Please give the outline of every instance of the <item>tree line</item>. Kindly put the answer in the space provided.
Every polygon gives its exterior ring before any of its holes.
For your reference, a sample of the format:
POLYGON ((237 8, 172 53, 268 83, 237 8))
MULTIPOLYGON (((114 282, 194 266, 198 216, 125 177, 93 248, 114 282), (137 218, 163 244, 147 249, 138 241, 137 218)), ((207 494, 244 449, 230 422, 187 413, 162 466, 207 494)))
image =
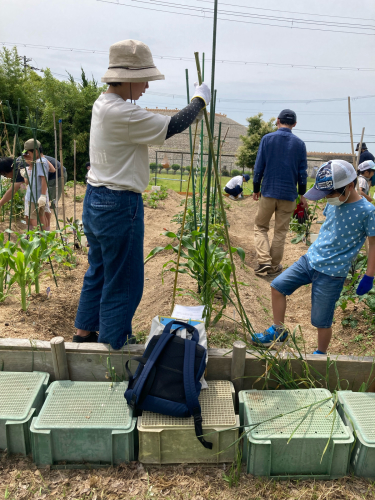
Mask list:
MULTIPOLYGON (((63 157, 64 165, 67 169, 69 179, 73 179, 73 141, 76 140, 77 154, 77 180, 84 180, 86 172, 85 164, 89 159, 89 139, 92 107, 94 102, 107 86, 100 86, 93 78, 89 80, 81 67, 81 79, 78 83, 69 73, 67 81, 61 81, 54 77, 49 69, 44 70, 43 77, 28 67, 24 68, 23 61, 19 56, 16 46, 12 49, 3 48, 0 54, 0 121, 10 122, 9 109, 5 102, 9 101, 15 120, 18 104, 20 99, 20 117, 19 124, 23 126, 30 126, 26 107, 34 118, 38 109, 38 128, 42 130, 37 132, 37 138, 41 142, 45 154, 55 156, 54 130, 53 123, 53 112, 55 112, 56 126, 58 130, 58 120, 62 118, 63 140, 63 157)), ((0 124, 0 155, 4 156, 13 151, 13 128, 8 125, 0 124)), ((20 143, 32 137, 32 130, 20 129, 20 143)))

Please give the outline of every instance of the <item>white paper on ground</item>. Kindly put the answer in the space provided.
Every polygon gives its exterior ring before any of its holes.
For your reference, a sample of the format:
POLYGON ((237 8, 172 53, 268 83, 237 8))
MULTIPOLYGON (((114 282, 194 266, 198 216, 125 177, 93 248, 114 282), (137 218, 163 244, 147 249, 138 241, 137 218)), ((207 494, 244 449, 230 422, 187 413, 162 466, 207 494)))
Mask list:
POLYGON ((175 318, 188 320, 190 319, 200 321, 204 321, 202 317, 203 312, 204 310, 204 306, 184 306, 176 304, 173 311, 171 316, 175 318))

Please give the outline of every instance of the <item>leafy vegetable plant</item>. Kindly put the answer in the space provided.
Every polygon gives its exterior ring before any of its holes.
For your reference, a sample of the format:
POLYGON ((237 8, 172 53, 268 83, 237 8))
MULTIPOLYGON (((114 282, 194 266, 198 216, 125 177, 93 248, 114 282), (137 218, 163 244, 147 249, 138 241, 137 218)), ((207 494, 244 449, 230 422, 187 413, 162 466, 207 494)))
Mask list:
MULTIPOLYGON (((178 290, 184 294, 192 297, 200 303, 205 306, 203 315, 207 328, 211 323, 211 317, 215 311, 215 316, 212 322, 213 326, 222 316, 224 310, 228 303, 228 298, 231 291, 231 284, 232 266, 226 250, 221 247, 213 238, 212 231, 209 236, 207 248, 207 272, 208 280, 204 286, 203 282, 205 243, 203 231, 192 231, 191 235, 182 237, 182 247, 181 256, 184 260, 179 266, 178 272, 182 274, 188 274, 197 284, 197 290, 179 288, 178 290)), ((161 251, 172 249, 177 255, 178 251, 178 245, 174 246, 170 244, 165 247, 157 247, 152 250, 146 258, 145 263, 161 251)), ((163 266, 163 272, 168 271, 176 273, 176 261, 172 259, 166 262, 163 266)), ((232 247, 232 253, 236 252, 244 263, 245 253, 242 248, 238 248, 232 247)), ((169 231, 162 233, 173 240, 177 238, 176 234, 169 231)))

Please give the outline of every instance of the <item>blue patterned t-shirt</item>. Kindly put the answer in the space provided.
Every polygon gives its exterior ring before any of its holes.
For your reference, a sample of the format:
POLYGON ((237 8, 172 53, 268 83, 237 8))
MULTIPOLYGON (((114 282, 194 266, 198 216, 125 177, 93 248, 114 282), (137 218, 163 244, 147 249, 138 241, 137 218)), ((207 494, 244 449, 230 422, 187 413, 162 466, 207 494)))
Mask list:
POLYGON ((321 228, 317 239, 310 247, 307 254, 310 264, 316 271, 336 277, 346 277, 349 271, 351 263, 355 259, 363 245, 367 236, 375 236, 375 206, 363 198, 359 201, 352 203, 346 203, 337 207, 327 204, 322 214, 327 217, 321 228))

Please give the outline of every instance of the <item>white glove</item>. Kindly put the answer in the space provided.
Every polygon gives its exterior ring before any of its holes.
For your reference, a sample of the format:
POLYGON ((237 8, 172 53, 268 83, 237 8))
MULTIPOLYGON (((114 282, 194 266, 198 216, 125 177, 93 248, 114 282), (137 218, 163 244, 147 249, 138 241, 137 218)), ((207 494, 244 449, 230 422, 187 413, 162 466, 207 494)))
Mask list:
POLYGON ((191 100, 192 100, 197 97, 200 97, 205 103, 207 107, 210 104, 211 94, 210 88, 203 82, 200 86, 197 81, 196 83, 195 81, 194 85, 196 88, 195 92, 191 100))
POLYGON ((38 207, 41 208, 45 207, 46 203, 46 195, 41 194, 38 200, 38 207))
POLYGON ((196 122, 200 123, 204 118, 204 110, 202 109, 198 114, 196 118, 196 122))
POLYGON ((26 178, 26 169, 24 168, 20 170, 20 175, 24 178, 26 178))

